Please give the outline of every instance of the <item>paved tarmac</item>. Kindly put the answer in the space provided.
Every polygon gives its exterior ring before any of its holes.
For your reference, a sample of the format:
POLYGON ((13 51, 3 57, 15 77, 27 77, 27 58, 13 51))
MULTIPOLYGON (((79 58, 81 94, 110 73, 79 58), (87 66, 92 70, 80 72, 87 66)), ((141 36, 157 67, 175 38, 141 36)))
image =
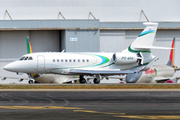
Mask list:
POLYGON ((180 120, 180 91, 145 91, 147 92, 139 91, 0 91, 0 118, 3 120, 143 120, 141 119, 148 120, 153 119, 157 120, 168 119, 175 119, 180 120))

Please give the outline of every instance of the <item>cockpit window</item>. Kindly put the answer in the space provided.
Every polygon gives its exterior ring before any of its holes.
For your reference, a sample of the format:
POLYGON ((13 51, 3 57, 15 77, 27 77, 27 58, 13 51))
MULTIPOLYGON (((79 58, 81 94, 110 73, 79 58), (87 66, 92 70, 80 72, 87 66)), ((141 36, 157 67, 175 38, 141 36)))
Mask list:
POLYGON ((20 58, 19 61, 26 60, 33 60, 33 58, 32 57, 24 56, 20 58))
POLYGON ((23 60, 27 60, 29 58, 27 57, 23 60))
POLYGON ((18 60, 22 61, 25 57, 22 57, 18 60))
POLYGON ((32 56, 31 58, 30 56, 28 60, 33 60, 32 56))

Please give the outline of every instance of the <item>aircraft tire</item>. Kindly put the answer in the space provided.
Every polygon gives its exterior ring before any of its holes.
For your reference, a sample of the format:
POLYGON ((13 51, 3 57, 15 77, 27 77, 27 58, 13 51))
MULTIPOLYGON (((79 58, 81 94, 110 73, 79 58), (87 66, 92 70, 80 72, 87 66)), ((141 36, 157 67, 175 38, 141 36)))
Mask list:
POLYGON ((28 84, 29 82, 29 84, 33 84, 33 80, 29 80, 28 84))
POLYGON ((86 82, 85 78, 80 78, 79 80, 80 84, 84 84, 86 82))
POLYGON ((38 84, 40 82, 34 81, 35 84, 38 84))
POLYGON ((94 83, 95 84, 99 84, 100 82, 101 81, 96 78, 95 77, 93 81, 94 83))

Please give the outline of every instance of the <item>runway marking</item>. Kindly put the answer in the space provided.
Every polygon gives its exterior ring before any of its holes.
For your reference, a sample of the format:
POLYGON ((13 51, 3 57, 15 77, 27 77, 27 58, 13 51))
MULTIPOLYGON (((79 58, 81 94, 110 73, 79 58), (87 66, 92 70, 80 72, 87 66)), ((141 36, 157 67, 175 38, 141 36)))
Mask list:
POLYGON ((178 119, 179 120, 180 118, 180 116, 161 116, 153 115, 155 116, 142 115, 138 115, 136 116, 113 116, 116 117, 121 117, 128 118, 141 119, 152 119, 157 120, 162 119, 160 120, 165 119, 178 119))
POLYGON ((0 106, 0 108, 7 109, 74 109, 72 110, 77 109, 84 109, 82 108, 71 107, 67 107, 53 106, 0 106))
POLYGON ((93 111, 85 110, 72 110, 75 112, 81 112, 94 113, 106 114, 119 115, 117 114, 124 115, 126 114, 124 113, 116 113, 104 112, 93 111))
POLYGON ((179 120, 180 118, 180 116, 159 116, 155 115, 153 116, 143 115, 129 116, 125 116, 124 117, 125 113, 117 113, 103 112, 94 111, 86 110, 72 110, 75 112, 80 112, 93 113, 108 114, 115 115, 112 117, 122 117, 127 118, 142 119, 149 119, 160 120, 161 118, 161 120, 165 119, 163 120, 168 119, 178 119, 179 120), (120 116, 116 116, 119 114, 120 114, 120 116))

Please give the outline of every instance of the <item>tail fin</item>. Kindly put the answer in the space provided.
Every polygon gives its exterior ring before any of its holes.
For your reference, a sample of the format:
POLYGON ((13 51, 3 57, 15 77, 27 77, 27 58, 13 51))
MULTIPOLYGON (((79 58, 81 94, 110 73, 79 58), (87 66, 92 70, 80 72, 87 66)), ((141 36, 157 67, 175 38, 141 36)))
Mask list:
POLYGON ((172 48, 162 47, 153 46, 153 44, 155 37, 157 29, 158 23, 148 22, 146 23, 142 23, 147 26, 139 35, 135 40, 128 48, 129 49, 123 50, 126 51, 128 50, 128 52, 138 53, 140 52, 144 53, 146 52, 151 53, 151 49, 170 49, 172 48))
POLYGON ((27 49, 27 53, 33 53, 33 52, 32 48, 31 43, 28 36, 26 37, 27 49))
POLYGON ((146 23, 142 23, 147 26, 146 27, 139 35, 135 40, 126 50, 122 51, 123 52, 129 53, 127 52, 136 53, 137 55, 137 56, 142 58, 141 65, 145 65, 149 63, 155 56, 151 53, 151 49, 170 49, 172 48, 162 47, 153 46, 153 44, 155 37, 158 25, 158 23, 148 22, 146 23))
POLYGON ((148 23, 142 23, 147 26, 139 35, 132 44, 128 47, 128 51, 131 52, 137 53, 140 52, 150 52, 150 50, 151 48, 156 34, 158 23, 146 22, 148 23))
MULTIPOLYGON (((174 61, 175 49, 171 49, 168 63, 167 64, 167 65, 172 66, 174 66, 174 61)), ((175 48, 175 36, 174 39, 173 39, 171 48, 175 48)))

